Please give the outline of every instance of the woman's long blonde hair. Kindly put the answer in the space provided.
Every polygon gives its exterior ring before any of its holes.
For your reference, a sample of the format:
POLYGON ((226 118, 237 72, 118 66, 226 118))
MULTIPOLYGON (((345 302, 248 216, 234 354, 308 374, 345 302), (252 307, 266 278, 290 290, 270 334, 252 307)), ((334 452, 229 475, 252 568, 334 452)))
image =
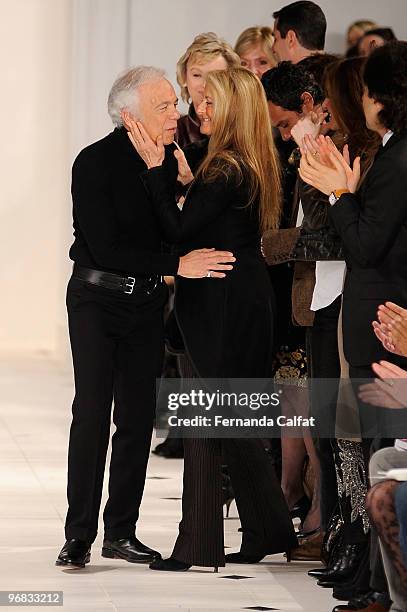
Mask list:
POLYGON ((253 205, 257 199, 259 203, 259 219, 261 232, 278 227, 281 209, 281 185, 279 161, 273 139, 265 93, 260 81, 255 75, 245 68, 232 68, 227 71, 214 71, 207 74, 206 90, 213 100, 212 133, 209 143, 208 154, 196 174, 210 181, 214 180, 221 174, 230 174, 231 165, 241 180, 249 180, 249 205, 253 205))

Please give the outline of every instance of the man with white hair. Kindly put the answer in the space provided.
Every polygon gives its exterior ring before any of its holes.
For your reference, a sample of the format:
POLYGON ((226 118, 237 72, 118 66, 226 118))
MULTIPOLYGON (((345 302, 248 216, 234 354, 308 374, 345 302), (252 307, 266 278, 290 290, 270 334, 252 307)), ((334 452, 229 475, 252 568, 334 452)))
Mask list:
POLYGON ((177 165, 172 144, 179 116, 174 89, 160 69, 142 66, 127 71, 115 81, 109 96, 108 109, 115 127, 113 132, 80 152, 73 165, 72 182, 74 241, 69 253, 74 265, 67 292, 67 306, 75 379, 75 395, 68 456, 68 510, 65 527, 66 542, 55 563, 65 568, 82 568, 89 562, 91 545, 96 538, 107 450, 110 437, 111 406, 114 399, 113 421, 117 429, 112 437, 112 453, 110 462, 109 497, 103 514, 105 531, 102 556, 134 562, 150 562, 161 555, 140 542, 134 533, 144 486, 154 415, 156 378, 160 378, 163 353, 163 307, 168 296, 162 275, 180 275, 188 278, 223 277, 234 259, 231 253, 204 249, 181 256, 163 252, 161 234, 142 180, 145 164, 135 151, 128 137, 126 126, 130 118, 141 119, 152 140, 162 139, 166 149, 165 167, 175 191, 177 165))

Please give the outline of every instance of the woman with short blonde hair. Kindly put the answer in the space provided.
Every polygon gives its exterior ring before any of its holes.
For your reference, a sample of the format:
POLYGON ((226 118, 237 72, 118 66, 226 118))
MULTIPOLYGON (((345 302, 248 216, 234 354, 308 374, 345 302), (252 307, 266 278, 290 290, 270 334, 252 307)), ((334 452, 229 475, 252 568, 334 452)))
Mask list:
MULTIPOLYGON (((162 165, 165 153, 164 147, 150 140, 136 125, 131 134, 136 148, 150 169, 144 175, 154 211, 160 221, 166 241, 174 244, 182 252, 187 244, 194 250, 209 245, 234 254, 233 270, 220 275, 216 268, 208 273, 208 278, 183 281, 179 276, 176 280, 175 313, 195 377, 202 379, 269 379, 272 372, 273 344, 273 292, 260 247, 261 231, 278 226, 280 210, 280 171, 270 125, 266 97, 259 79, 247 69, 240 67, 208 74, 203 100, 198 109, 202 133, 210 139, 180 212, 174 201, 172 186, 162 165)), ((186 571, 193 565, 218 567, 228 563, 258 563, 265 555, 288 551, 296 546, 296 539, 288 508, 272 464, 259 438, 214 438, 184 439, 184 468, 183 515, 177 540, 170 558, 150 565, 153 570, 186 571), (240 552, 224 555, 221 477, 222 455, 227 464, 236 498, 243 534, 240 552)), ((228 415, 235 414, 230 406, 228 415)))
POLYGON ((241 61, 241 65, 247 68, 256 74, 260 79, 262 74, 276 65, 276 60, 272 50, 274 39, 272 29, 267 26, 254 26, 248 28, 241 33, 238 38, 235 45, 235 51, 239 56, 241 61))
POLYGON ((178 121, 177 136, 177 141, 181 147, 203 139, 200 130, 200 123, 197 113, 198 106, 202 102, 206 79, 206 75, 213 70, 226 70, 240 65, 240 59, 228 43, 213 32, 198 34, 178 61, 176 70, 177 80, 181 90, 181 98, 186 102, 190 103, 188 114, 183 117, 178 121))

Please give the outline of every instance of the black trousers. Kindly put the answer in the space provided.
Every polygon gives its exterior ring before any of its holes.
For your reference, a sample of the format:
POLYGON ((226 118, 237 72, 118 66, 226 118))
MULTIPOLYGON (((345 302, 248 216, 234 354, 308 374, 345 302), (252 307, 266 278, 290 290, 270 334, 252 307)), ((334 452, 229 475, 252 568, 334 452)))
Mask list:
POLYGON ((183 513, 179 528, 179 534, 172 555, 176 559, 192 565, 209 566, 225 566, 221 478, 221 470, 222 460, 227 464, 236 498, 236 502, 243 532, 242 537, 241 553, 248 555, 264 555, 287 551, 298 546, 288 508, 270 458, 260 439, 184 439, 184 471, 182 509, 183 513))
POLYGON ((335 435, 336 407, 341 372, 338 345, 338 323, 341 305, 341 295, 328 306, 315 312, 313 327, 307 329, 307 351, 309 355, 309 370, 311 379, 328 379, 322 388, 321 383, 313 386, 311 380, 311 412, 321 424, 321 435, 315 442, 317 453, 320 461, 321 495, 321 525, 324 530, 327 526, 338 502, 337 484, 334 457, 332 450, 332 443, 335 435))
POLYGON ((118 539, 133 536, 143 492, 154 417, 156 380, 161 374, 163 354, 163 308, 167 295, 166 285, 159 285, 150 296, 144 293, 128 295, 96 286, 71 278, 67 292, 67 307, 75 380, 75 396, 72 408, 73 417, 70 432, 68 460, 68 510, 65 527, 66 539, 77 538, 93 542, 96 537, 106 458, 110 435, 112 404, 114 400, 113 422, 117 429, 112 438, 109 484, 109 498, 104 511, 105 536, 109 539, 118 539))

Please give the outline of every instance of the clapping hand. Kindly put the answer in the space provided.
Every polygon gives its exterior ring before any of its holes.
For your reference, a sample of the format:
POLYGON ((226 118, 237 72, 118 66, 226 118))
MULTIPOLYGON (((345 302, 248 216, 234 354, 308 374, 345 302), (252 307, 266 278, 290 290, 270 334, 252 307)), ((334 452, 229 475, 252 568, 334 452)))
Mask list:
POLYGON ((395 354, 407 357, 407 310, 391 302, 387 302, 383 305, 380 305, 378 309, 378 321, 373 322, 373 329, 377 337, 381 342, 386 350, 395 354))
POLYGON ((146 164, 148 169, 159 166, 161 166, 165 156, 165 152, 162 135, 158 136, 156 142, 153 141, 140 121, 135 121, 130 115, 126 117, 126 127, 129 128, 128 135, 135 149, 146 164))
POLYGON ((373 382, 361 386, 359 390, 359 398, 365 403, 386 408, 395 409, 407 408, 407 371, 406 371, 391 363, 386 361, 381 361, 378 363, 372 363, 372 369, 379 378, 373 382))
POLYGON ((330 138, 321 135, 316 139, 309 136, 305 136, 301 150, 302 155, 300 165, 299 173, 302 180, 327 195, 336 190, 347 190, 353 193, 356 191, 360 178, 360 157, 355 158, 352 168, 350 165, 348 146, 345 144, 343 156, 338 150, 330 138))

